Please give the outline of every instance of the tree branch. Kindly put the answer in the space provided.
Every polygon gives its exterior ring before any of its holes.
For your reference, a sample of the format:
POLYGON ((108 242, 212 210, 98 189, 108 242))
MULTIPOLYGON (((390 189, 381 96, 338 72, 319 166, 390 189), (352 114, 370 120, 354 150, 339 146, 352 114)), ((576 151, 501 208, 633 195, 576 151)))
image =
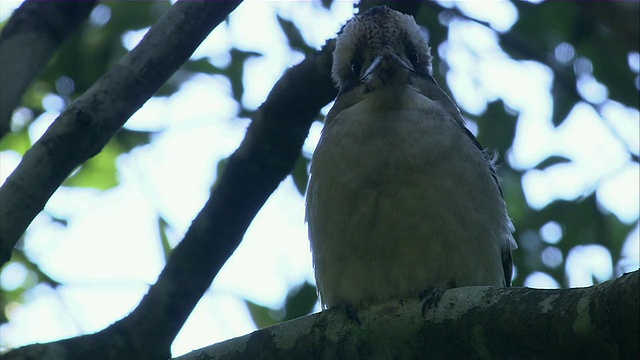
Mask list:
POLYGON ((552 358, 557 359, 637 359, 640 354, 638 341, 640 324, 639 275, 637 271, 614 280, 587 288, 547 290, 523 288, 464 287, 446 291, 436 308, 421 315, 421 302, 416 299, 405 301, 395 301, 358 311, 360 324, 349 318, 343 309, 334 309, 300 318, 194 351, 176 359, 183 360, 208 359, 337 359, 341 358, 356 359, 508 359, 552 358))
POLYGON ((218 185, 213 191, 205 206, 194 220, 184 238, 174 250, 156 283, 149 291, 133 314, 117 325, 134 328, 138 327, 169 328, 165 335, 173 339, 218 272, 240 243, 246 230, 261 207, 278 185, 291 172, 310 127, 320 109, 335 97, 336 91, 331 81, 330 72, 334 44, 331 42, 317 54, 307 57, 303 62, 291 69, 277 82, 265 102, 257 111, 242 143, 230 158, 218 185))
POLYGON ((124 57, 60 115, 46 132, 24 156, 20 164, 0 188, 0 266, 9 260, 12 249, 31 221, 44 207, 50 197, 74 168, 98 153, 134 112, 138 110, 167 79, 185 62, 204 39, 241 1, 203 2, 179 1, 153 26, 138 46, 124 57))
POLYGON ((290 173, 311 125, 318 113, 336 94, 330 75, 334 42, 330 41, 322 50, 288 71, 276 84, 265 102, 257 111, 242 143, 230 158, 218 185, 213 191, 207 203, 195 219, 184 238, 174 250, 158 279, 136 309, 127 317, 98 333, 47 344, 26 346, 10 352, 8 359, 29 354, 35 359, 63 348, 66 358, 168 358, 170 344, 220 269, 239 244, 252 219, 281 181, 290 173))
POLYGON ((96 0, 76 2, 46 2, 27 0, 15 11, 0 35, 0 139, 9 131, 12 112, 17 106, 24 93, 34 79, 38 77, 58 48, 67 37, 81 26, 96 4, 96 0))

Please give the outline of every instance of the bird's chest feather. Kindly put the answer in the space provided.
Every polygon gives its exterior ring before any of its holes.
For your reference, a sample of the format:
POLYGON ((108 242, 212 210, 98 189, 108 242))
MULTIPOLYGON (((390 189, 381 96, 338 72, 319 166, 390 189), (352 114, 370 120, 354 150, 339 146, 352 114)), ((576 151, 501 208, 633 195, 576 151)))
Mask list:
POLYGON ((446 117, 438 107, 421 106, 422 111, 411 107, 406 110, 384 108, 371 112, 363 110, 372 108, 365 103, 363 108, 357 105, 346 110, 326 128, 314 155, 307 210, 311 243, 318 282, 325 304, 340 301, 351 303, 412 294, 429 285, 447 286, 451 283, 499 285, 501 273, 499 258, 502 227, 491 225, 504 216, 500 198, 482 153, 451 118, 446 117))
POLYGON ((456 123, 443 115, 439 108, 422 106, 420 110, 410 104, 412 99, 396 100, 398 107, 385 104, 376 109, 375 104, 359 104, 345 111, 325 131, 315 154, 312 173, 317 202, 327 204, 327 210, 337 231, 342 231, 341 227, 352 227, 351 231, 394 232, 410 231, 424 222, 425 210, 433 209, 434 215, 440 216, 437 210, 448 206, 456 196, 456 183, 464 183, 459 186, 474 186, 461 178, 466 173, 477 169, 486 173, 486 166, 482 157, 456 123))

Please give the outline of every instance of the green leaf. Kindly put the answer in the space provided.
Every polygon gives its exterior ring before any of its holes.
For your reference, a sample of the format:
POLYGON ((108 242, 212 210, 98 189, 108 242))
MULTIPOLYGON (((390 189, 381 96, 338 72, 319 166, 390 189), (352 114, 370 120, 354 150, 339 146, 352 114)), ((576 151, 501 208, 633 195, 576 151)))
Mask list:
POLYGON ((307 187, 309 178, 308 167, 310 160, 301 154, 298 158, 291 172, 291 175, 295 185, 299 193, 304 196, 306 192, 307 187))
POLYGON ((123 128, 116 134, 114 138, 118 143, 124 150, 124 152, 128 152, 134 148, 141 145, 146 145, 150 143, 152 136, 157 134, 159 132, 144 131, 132 130, 125 128, 123 128))
POLYGON ((552 122, 554 126, 558 127, 566 120, 569 114, 577 103, 582 100, 575 91, 576 83, 575 75, 571 77, 572 83, 560 81, 559 76, 555 76, 551 92, 553 99, 553 107, 552 122))
MULTIPOLYGON (((506 203, 509 216, 511 217, 515 224, 524 223, 529 216, 530 216, 528 207, 522 186, 522 172, 514 170, 507 163, 504 166, 498 167, 498 172, 501 179, 501 185, 506 203)), ((516 231, 520 229, 517 226, 516 231)))
POLYGON ((286 37, 287 37, 288 43, 291 49, 299 51, 305 54, 310 54, 316 51, 315 49, 309 46, 305 41, 299 29, 295 25, 294 23, 281 17, 277 14, 277 19, 280 26, 286 37))
POLYGON ((236 48, 230 49, 231 61, 229 67, 224 71, 230 81, 234 99, 239 102, 242 98, 244 92, 243 77, 245 61, 249 58, 262 56, 262 54, 256 52, 240 50, 236 48))
POLYGON ((318 300, 316 287, 306 281, 300 286, 289 291, 285 304, 285 317, 283 321, 289 320, 303 316, 308 315, 313 309, 318 300))
POLYGON ((78 171, 77 171, 63 183, 63 186, 93 188, 101 190, 106 190, 114 187, 118 185, 116 161, 117 157, 123 153, 123 149, 111 140, 100 153, 83 164, 78 171))
POLYGON ((215 189, 217 187, 229 161, 228 157, 220 160, 217 165, 216 170, 216 177, 212 186, 211 185, 211 190, 215 189))
POLYGON ((258 328, 262 328, 309 314, 313 309, 317 301, 316 287, 306 282, 289 290, 285 303, 281 308, 271 308, 263 306, 247 300, 245 302, 252 318, 258 328))
POLYGON ((170 243, 168 239, 167 233, 166 233, 169 228, 170 230, 170 225, 166 221, 161 215, 158 215, 157 218, 158 229, 160 237, 162 250, 166 262, 173 251, 173 248, 170 243))
POLYGON ((217 67, 210 63, 207 58, 202 58, 197 60, 190 60, 185 63, 182 67, 184 69, 195 73, 214 74, 220 74, 224 73, 224 69, 217 67))
POLYGON ((267 307, 259 305, 255 303, 245 299, 245 304, 246 304, 253 321, 256 326, 261 329, 270 326, 277 324, 279 321, 274 320, 272 316, 270 316, 271 309, 267 307))
POLYGON ((333 0, 321 0, 320 2, 323 7, 328 10, 329 10, 333 2, 333 0))
POLYGON ((56 224, 64 227, 68 226, 69 221, 68 218, 56 216, 45 211, 42 212, 45 213, 49 216, 50 220, 56 224))
POLYGON ((516 125, 517 121, 516 116, 509 112, 504 103, 500 100, 489 103, 484 113, 481 117, 472 117, 478 125, 478 139, 482 145, 498 151, 500 155, 504 155, 512 145, 515 134, 516 125))
POLYGON ((111 8, 112 14, 110 22, 117 22, 120 27, 125 27, 131 29, 141 29, 154 25, 157 21, 171 6, 171 2, 167 0, 161 1, 145 1, 123 2, 104 2, 111 8))
POLYGON ((20 130, 16 132, 7 133, 0 141, 0 151, 12 150, 23 156, 31 146, 31 141, 28 132, 28 127, 25 127, 20 130))
POLYGON ((150 27, 171 7, 170 1, 162 1, 134 1, 118 2, 114 1, 102 2, 101 5, 107 6, 111 12, 110 20, 102 26, 95 26, 88 22, 78 31, 70 36, 62 45, 40 78, 40 82, 48 84, 51 89, 56 89, 55 83, 60 77, 65 76, 73 80, 74 90, 73 94, 61 94, 72 99, 83 93, 101 76, 127 53, 127 49, 123 46, 122 39, 124 35, 131 31, 136 31, 150 27))
POLYGON ((555 156, 550 156, 545 159, 536 165, 534 168, 539 170, 543 170, 555 165, 562 164, 566 164, 571 162, 572 161, 568 158, 564 157, 565 156, 553 155, 555 156))

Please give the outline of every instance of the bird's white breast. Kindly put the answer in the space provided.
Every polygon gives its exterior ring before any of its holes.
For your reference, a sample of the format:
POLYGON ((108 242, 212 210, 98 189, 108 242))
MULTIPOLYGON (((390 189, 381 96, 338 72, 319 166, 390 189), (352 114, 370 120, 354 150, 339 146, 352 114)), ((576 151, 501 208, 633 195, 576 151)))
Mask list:
POLYGON ((364 100, 342 111, 324 131, 313 158, 307 214, 318 288, 325 306, 344 305, 360 306, 395 298, 414 296, 429 286, 447 287, 469 285, 491 285, 500 286, 504 284, 499 246, 509 231, 503 203, 481 152, 450 117, 446 116, 437 104, 407 86, 376 91, 367 95, 364 100))

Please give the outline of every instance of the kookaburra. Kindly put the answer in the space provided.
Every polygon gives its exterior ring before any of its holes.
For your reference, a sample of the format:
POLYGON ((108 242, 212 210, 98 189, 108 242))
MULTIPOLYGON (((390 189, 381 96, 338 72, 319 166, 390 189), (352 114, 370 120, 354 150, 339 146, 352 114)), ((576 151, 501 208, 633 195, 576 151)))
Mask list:
POLYGON ((340 91, 326 118, 324 128, 312 160, 306 212, 317 284, 323 307, 344 306, 358 308, 395 299, 416 297, 426 288, 444 289, 469 285, 510 286, 512 271, 511 251, 516 248, 510 221, 492 159, 466 127, 461 112, 433 78, 430 50, 413 17, 384 7, 375 7, 355 17, 346 24, 339 35, 333 57, 332 76, 340 91))

